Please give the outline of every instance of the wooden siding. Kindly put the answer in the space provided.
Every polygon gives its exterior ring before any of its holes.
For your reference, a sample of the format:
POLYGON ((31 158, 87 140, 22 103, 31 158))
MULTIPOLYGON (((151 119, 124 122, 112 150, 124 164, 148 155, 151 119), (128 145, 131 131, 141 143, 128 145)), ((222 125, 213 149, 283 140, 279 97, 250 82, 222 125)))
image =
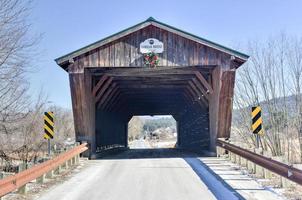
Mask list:
POLYGON ((99 48, 93 50, 83 55, 79 56, 74 59, 74 64, 69 67, 69 72, 81 72, 84 67, 116 67, 114 66, 122 67, 124 66, 143 67, 143 57, 139 50, 139 44, 148 38, 155 38, 163 42, 164 46, 164 52, 159 55, 160 61, 159 66, 184 66, 207 65, 219 65, 229 67, 230 65, 230 56, 224 53, 175 34, 151 25, 143 29, 137 31, 99 48))
POLYGON ((96 150, 95 135, 95 101, 90 89, 92 86, 91 75, 88 73, 79 73, 77 74, 70 74, 69 79, 70 83, 72 103, 74 119, 75 132, 77 141, 87 141, 89 144, 90 151, 93 152, 96 150))

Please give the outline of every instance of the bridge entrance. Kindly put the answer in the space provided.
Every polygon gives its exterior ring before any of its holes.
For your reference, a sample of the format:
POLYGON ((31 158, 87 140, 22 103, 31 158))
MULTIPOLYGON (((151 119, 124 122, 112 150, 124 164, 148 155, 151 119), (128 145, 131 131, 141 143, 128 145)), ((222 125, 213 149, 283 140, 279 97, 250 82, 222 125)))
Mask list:
POLYGON ((232 110, 232 101, 236 69, 246 61, 248 57, 244 54, 183 31, 150 18, 145 21, 104 39, 61 57, 55 60, 59 65, 69 73, 76 137, 77 141, 88 141, 90 150, 89 154, 90 158, 95 158, 99 152, 109 148, 128 147, 127 125, 132 116, 139 115, 164 115, 169 114, 173 116, 177 122, 178 136, 178 147, 196 151, 206 150, 216 152, 216 139, 220 137, 227 138, 230 134, 232 110), (141 44, 151 39, 161 41, 163 51, 157 54, 159 60, 157 67, 148 67, 141 44))

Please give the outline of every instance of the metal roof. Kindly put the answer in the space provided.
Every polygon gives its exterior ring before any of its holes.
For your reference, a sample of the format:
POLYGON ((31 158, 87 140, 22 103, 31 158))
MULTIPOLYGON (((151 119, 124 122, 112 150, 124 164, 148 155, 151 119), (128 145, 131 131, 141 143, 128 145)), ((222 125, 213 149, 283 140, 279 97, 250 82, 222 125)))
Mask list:
POLYGON ((186 38, 202 44, 218 50, 234 56, 245 61, 249 58, 249 56, 245 54, 230 48, 224 46, 206 39, 187 32, 174 27, 164 23, 156 20, 152 17, 149 17, 148 19, 142 22, 123 30, 119 32, 104 38, 100 40, 79 49, 74 51, 55 59, 56 63, 61 66, 65 65, 66 64, 72 59, 78 56, 88 52, 94 49, 125 36, 139 30, 151 25, 155 26, 162 29, 169 31, 182 36, 186 38))

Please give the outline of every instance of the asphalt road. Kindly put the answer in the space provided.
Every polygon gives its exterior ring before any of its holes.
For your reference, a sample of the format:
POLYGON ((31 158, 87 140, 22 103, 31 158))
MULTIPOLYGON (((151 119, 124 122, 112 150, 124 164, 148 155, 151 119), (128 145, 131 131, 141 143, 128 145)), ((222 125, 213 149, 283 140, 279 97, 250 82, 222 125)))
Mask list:
POLYGON ((138 139, 140 140, 135 140, 131 143, 130 148, 138 149, 140 148, 144 149, 142 148, 150 148, 151 146, 150 147, 149 143, 142 139, 138 139))
MULTIPOLYGON (((207 186, 192 168, 184 158, 189 156, 174 150, 169 150, 157 149, 153 150, 139 149, 133 149, 113 156, 98 160, 93 160, 87 161, 89 165, 65 182, 51 188, 38 199, 41 200, 80 200, 84 199, 91 200, 158 200, 190 200, 203 199, 207 200, 216 199, 207 186)), ((139 140, 138 144, 142 147, 144 146, 139 140)))

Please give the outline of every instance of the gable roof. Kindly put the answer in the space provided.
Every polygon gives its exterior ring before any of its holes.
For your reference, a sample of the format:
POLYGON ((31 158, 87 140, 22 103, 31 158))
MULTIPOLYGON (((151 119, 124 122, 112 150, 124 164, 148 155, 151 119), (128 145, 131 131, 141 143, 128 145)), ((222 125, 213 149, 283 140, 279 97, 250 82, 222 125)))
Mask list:
POLYGON ((70 60, 80 55, 111 42, 127 35, 144 28, 151 25, 162 29, 179 35, 183 37, 194 41, 226 53, 238 58, 244 62, 250 57, 245 54, 230 48, 224 46, 206 39, 187 32, 174 27, 156 20, 152 17, 149 17, 148 19, 142 22, 123 30, 119 32, 104 38, 100 40, 79 49, 69 53, 65 55, 55 59, 56 63, 61 66, 68 64, 70 60))

